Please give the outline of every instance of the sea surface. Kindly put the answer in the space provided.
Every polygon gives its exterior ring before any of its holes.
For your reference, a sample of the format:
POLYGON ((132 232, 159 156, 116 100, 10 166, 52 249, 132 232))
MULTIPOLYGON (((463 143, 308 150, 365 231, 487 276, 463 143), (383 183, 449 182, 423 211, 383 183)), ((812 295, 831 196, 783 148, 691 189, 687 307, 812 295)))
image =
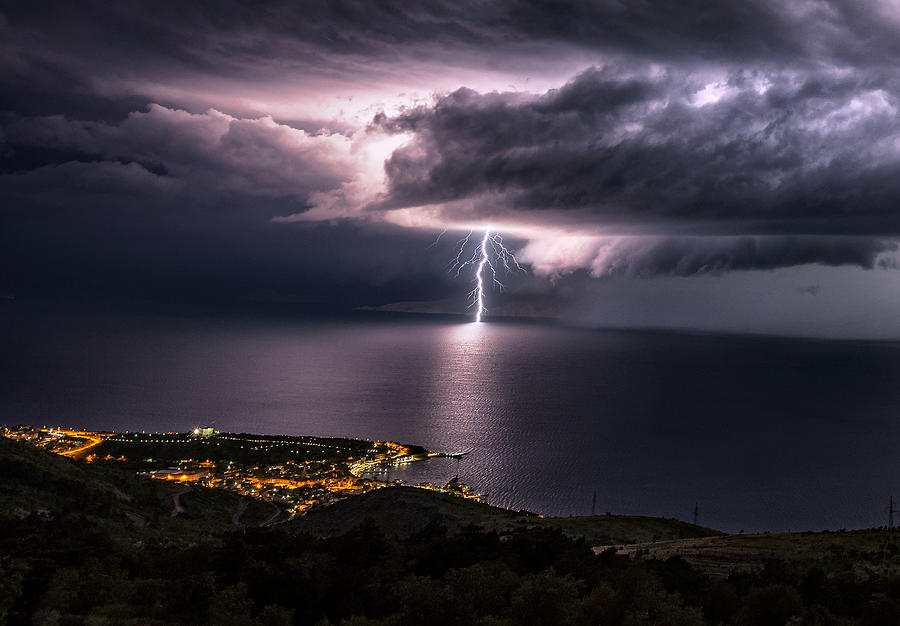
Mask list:
POLYGON ((0 331, 0 422, 122 430, 181 431, 208 423, 224 431, 393 439, 447 452, 472 451, 460 461, 439 459, 392 470, 392 480, 445 482, 455 475, 499 505, 559 516, 613 513, 671 517, 691 521, 697 505, 700 524, 732 532, 866 528, 886 524, 888 497, 900 495, 900 344, 567 328, 549 325, 370 316, 329 319, 252 319, 154 315, 43 315, 35 317, 9 316, 0 331))

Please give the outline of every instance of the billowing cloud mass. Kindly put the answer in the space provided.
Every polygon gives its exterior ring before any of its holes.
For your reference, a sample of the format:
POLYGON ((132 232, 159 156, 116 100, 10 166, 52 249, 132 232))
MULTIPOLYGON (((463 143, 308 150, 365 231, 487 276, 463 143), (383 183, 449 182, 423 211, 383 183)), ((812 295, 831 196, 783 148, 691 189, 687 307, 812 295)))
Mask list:
MULTIPOLYGON (((95 155, 101 159, 97 167, 113 162, 133 164, 169 184, 206 196, 241 194, 249 197, 290 199, 298 206, 308 206, 310 200, 324 202, 328 194, 347 195, 349 189, 374 189, 382 182, 378 167, 385 154, 378 134, 361 131, 352 136, 324 131, 312 133, 275 121, 269 116, 253 119, 237 118, 212 109, 198 115, 150 103, 146 111, 130 113, 121 123, 73 120, 61 115, 13 120, 6 129, 11 141, 22 146, 95 155)), ((355 197, 356 206, 364 193, 355 197)))
POLYGON ((502 213, 579 212, 583 221, 645 229, 686 229, 711 233, 846 232, 897 233, 896 205, 900 197, 900 184, 894 174, 900 164, 900 125, 897 96, 876 80, 833 72, 799 77, 740 73, 706 85, 682 74, 624 77, 618 73, 589 69, 558 90, 534 97, 506 93, 478 94, 464 88, 439 99, 433 107, 419 107, 393 118, 378 118, 386 128, 414 133, 415 141, 395 152, 385 165, 390 179, 390 205, 403 206, 446 203, 451 213, 453 201, 484 196, 485 212, 502 213))
POLYGON ((50 281, 72 281, 80 264, 128 267, 118 282, 183 280, 195 270, 206 286, 212 274, 223 284, 303 292, 331 298, 324 281, 309 278, 326 267, 337 291, 387 283, 396 295, 429 284, 429 298, 454 291, 439 264, 423 269, 410 250, 443 229, 494 228, 515 239, 520 258, 540 278, 687 276, 802 266, 894 267, 900 219, 900 4, 880 1, 816 0, 721 2, 532 2, 528 1, 407 3, 352 0, 259 3, 231 0, 213 3, 28 2, 3 7, 0 19, 0 187, 5 248, 5 289, 44 284, 59 267, 73 268, 50 281), (41 240, 52 241, 65 260, 42 248, 41 240))
POLYGON ((71 120, 59 115, 13 121, 6 130, 10 140, 19 144, 98 155, 106 161, 123 161, 136 163, 146 170, 163 172, 166 178, 203 189, 274 197, 293 196, 304 202, 312 192, 336 188, 354 169, 351 138, 338 134, 312 134, 276 122, 270 117, 255 119, 238 119, 212 109, 198 115, 151 104, 146 111, 130 113, 120 124, 71 120))
MULTIPOLYGON (((394 152, 385 165, 390 187, 383 207, 423 207, 449 221, 564 226, 578 234, 611 233, 728 236, 711 243, 693 236, 664 246, 668 255, 682 249, 683 260, 640 260, 639 250, 659 251, 658 244, 630 245, 613 265, 591 258, 591 272, 622 263, 635 264, 631 272, 760 268, 811 262, 872 264, 874 256, 886 247, 864 237, 892 237, 900 233, 900 178, 900 125, 897 95, 890 80, 875 76, 857 75, 831 68, 803 75, 738 71, 708 84, 677 70, 633 76, 610 70, 588 69, 559 89, 535 97, 511 93, 479 94, 465 88, 391 118, 380 116, 376 123, 389 130, 412 133, 415 140, 394 152), (759 254, 747 255, 747 239, 734 239, 736 235, 831 235, 818 238, 795 238, 797 253, 783 253, 784 238, 753 247, 759 254), (711 249, 719 250, 714 259, 698 262, 711 249), (841 240, 839 234, 863 236, 841 240)), ((542 268, 542 259, 534 255, 547 244, 531 246, 529 256, 542 268)), ((557 256, 566 248, 550 247, 557 256)))

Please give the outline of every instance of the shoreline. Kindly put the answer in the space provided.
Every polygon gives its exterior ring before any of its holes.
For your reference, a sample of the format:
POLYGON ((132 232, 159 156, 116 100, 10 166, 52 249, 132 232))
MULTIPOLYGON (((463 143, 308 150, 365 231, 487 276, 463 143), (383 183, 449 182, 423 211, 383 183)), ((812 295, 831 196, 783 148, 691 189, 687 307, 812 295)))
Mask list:
MULTIPOLYGON (((149 478, 227 490, 273 503, 291 518, 355 495, 394 485, 403 485, 404 481, 385 481, 374 476, 378 471, 437 458, 458 458, 462 453, 432 452, 421 446, 388 441, 335 437, 299 436, 220 432, 209 426, 198 426, 187 432, 132 432, 73 430, 19 425, 1 429, 4 436, 41 448, 80 463, 115 466, 149 478)), ((442 486, 423 482, 410 486, 477 500, 483 498, 455 477, 442 486)))

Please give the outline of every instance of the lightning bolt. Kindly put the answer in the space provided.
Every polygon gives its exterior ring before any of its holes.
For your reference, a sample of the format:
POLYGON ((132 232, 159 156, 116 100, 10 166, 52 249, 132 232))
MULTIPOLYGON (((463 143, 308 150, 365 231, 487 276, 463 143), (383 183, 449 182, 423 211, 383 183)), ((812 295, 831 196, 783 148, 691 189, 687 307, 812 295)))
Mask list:
POLYGON ((521 272, 527 271, 518 262, 514 254, 504 245, 502 236, 498 233, 493 233, 486 229, 479 245, 474 246, 471 256, 467 253, 474 231, 469 231, 466 236, 459 240, 456 245, 456 257, 448 264, 449 270, 458 277, 467 266, 475 266, 473 282, 476 284, 469 294, 469 308, 475 308, 475 322, 479 323, 487 312, 485 304, 485 294, 486 284, 494 286, 499 290, 504 289, 504 285, 498 278, 497 265, 501 266, 504 272, 509 273, 514 269, 521 272))

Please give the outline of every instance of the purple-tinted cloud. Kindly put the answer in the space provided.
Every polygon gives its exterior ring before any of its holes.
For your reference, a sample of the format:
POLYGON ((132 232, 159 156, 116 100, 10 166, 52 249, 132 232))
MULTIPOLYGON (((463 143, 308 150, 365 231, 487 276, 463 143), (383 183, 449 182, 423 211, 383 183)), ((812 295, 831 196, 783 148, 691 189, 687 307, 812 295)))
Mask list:
POLYGON ((866 234, 898 234, 896 208, 900 199, 900 182, 894 174, 900 164, 900 123, 897 116, 899 98, 890 85, 870 77, 831 72, 799 77, 780 74, 736 74, 715 85, 720 94, 684 75, 666 73, 656 76, 622 77, 606 71, 587 70, 559 89, 534 97, 505 93, 480 94, 464 89, 440 98, 433 106, 419 107, 393 118, 380 117, 377 122, 387 129, 412 133, 415 139, 386 162, 390 192, 385 207, 445 204, 451 215, 455 201, 483 196, 487 215, 519 212, 525 216, 566 211, 580 214, 585 221, 609 227, 641 225, 645 228, 731 234, 739 232, 816 234, 846 229, 866 234))
MULTIPOLYGON (((570 234, 594 237, 592 246, 607 249, 606 235, 653 235, 643 243, 616 244, 609 263, 596 254, 578 264, 594 273, 689 273, 694 271, 767 268, 805 263, 873 265, 877 256, 891 247, 879 240, 900 235, 900 181, 894 173, 900 168, 900 125, 895 82, 874 73, 851 73, 830 69, 800 75, 790 72, 736 72, 706 85, 691 74, 673 70, 626 74, 591 68, 558 89, 536 96, 513 93, 478 93, 465 88, 396 116, 377 116, 375 124, 389 131, 411 133, 414 139, 394 153, 385 165, 389 191, 376 209, 422 210, 450 223, 525 224, 533 229, 564 227, 570 234), (774 240, 734 238, 741 235, 778 236, 774 240), (707 242, 697 235, 728 237, 707 242), (830 235, 788 239, 784 235, 830 235), (747 255, 749 241, 761 241, 747 255), (660 237, 674 237, 661 247, 660 237)), ((527 257, 539 271, 553 272, 554 263, 574 264, 578 254, 561 260, 564 239, 549 232, 543 245, 530 245, 527 257)))
POLYGON ((349 178, 354 168, 354 158, 351 154, 352 139, 339 134, 312 134, 275 122, 270 118, 240 119, 212 110, 202 114, 195 114, 151 104, 147 111, 131 113, 121 124, 70 120, 62 116, 23 119, 11 123, 6 131, 15 144, 47 148, 76 150, 81 153, 99 155, 106 160, 122 160, 138 163, 150 170, 162 170, 168 178, 201 188, 206 192, 241 192, 252 196, 295 197, 304 202, 312 192, 333 189, 349 178))
MULTIPOLYGON (((159 226, 160 215, 201 216, 191 232, 197 248, 220 250, 226 240, 302 266, 293 253, 241 237, 256 230, 293 234, 318 227, 280 222, 340 222, 347 241, 390 223, 429 228, 499 225, 522 240, 522 255, 539 275, 557 276, 582 270, 594 275, 690 274, 814 264, 890 267, 898 220, 900 149, 900 11, 891 3, 842 0, 715 2, 434 2, 418 8, 404 2, 337 0, 309 2, 124 3, 89 1, 9 4, 0 14, 0 189, 7 200, 2 230, 15 233, 21 225, 51 230, 78 211, 100 231, 109 213, 131 211, 135 232, 158 238, 154 250, 183 235, 177 229, 159 226), (227 238, 210 225, 218 220, 232 228, 227 238)), ((362 259, 353 271, 376 271, 362 259)))
POLYGON ((635 237, 579 237, 539 238, 529 242, 517 253, 520 261, 529 263, 537 274, 557 278, 585 268, 593 277, 610 276, 633 278, 645 278, 658 275, 685 276, 701 274, 719 274, 730 271, 770 269, 815 263, 828 266, 849 265, 872 269, 878 256, 897 249, 896 243, 864 237, 766 236, 689 237, 639 236, 635 237))

